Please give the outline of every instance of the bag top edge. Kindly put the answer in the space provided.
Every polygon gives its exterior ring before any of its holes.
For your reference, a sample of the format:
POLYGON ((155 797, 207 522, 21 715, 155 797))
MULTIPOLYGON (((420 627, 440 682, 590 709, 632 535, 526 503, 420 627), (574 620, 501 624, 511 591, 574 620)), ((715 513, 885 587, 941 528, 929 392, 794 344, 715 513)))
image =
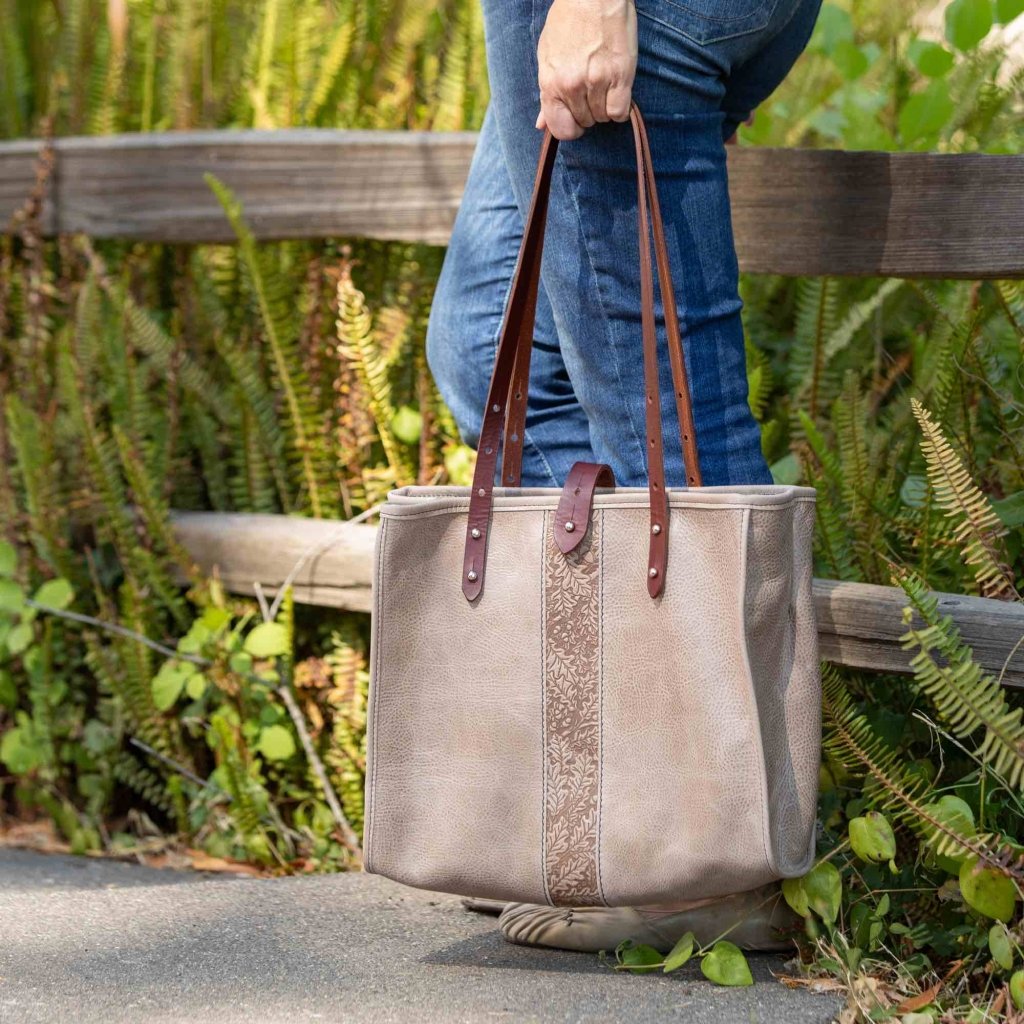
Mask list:
MULTIPOLYGON (((787 505, 795 501, 814 501, 817 492, 811 487, 791 485, 737 485, 694 488, 668 488, 670 506, 730 506, 734 505, 768 507, 787 505)), ((437 486, 411 485, 392 490, 382 511, 400 514, 404 511, 422 510, 431 505, 456 511, 469 505, 471 488, 464 486, 437 486)), ((562 488, 543 487, 509 488, 494 487, 494 509, 556 507, 562 493, 562 488)), ((595 508, 635 507, 648 505, 650 491, 645 487, 597 488, 594 498, 595 508)))

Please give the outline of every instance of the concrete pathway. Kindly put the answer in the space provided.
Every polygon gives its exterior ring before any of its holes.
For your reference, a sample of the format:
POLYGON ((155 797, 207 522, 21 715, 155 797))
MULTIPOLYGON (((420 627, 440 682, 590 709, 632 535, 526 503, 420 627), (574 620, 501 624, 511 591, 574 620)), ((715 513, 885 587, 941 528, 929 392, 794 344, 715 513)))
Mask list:
POLYGON ((471 1022, 610 1022, 685 1021, 689 1024, 827 1024, 839 1009, 835 998, 787 989, 770 976, 782 963, 773 957, 754 957, 755 987, 741 991, 712 987, 693 967, 669 977, 616 974, 594 956, 533 950, 505 944, 490 917, 467 913, 455 898, 416 892, 372 876, 341 875, 265 880, 153 870, 120 863, 0 849, 0 1022, 10 1024, 101 1024, 187 1022, 226 1024, 428 1022, 432 1024, 471 1022))

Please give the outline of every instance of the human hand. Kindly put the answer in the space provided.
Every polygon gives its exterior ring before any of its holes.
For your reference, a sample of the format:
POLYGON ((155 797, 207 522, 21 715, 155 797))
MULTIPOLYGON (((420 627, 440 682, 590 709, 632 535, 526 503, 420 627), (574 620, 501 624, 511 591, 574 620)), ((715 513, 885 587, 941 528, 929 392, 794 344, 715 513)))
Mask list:
POLYGON ((637 34, 636 13, 631 0, 553 0, 538 45, 539 80, 541 108, 536 124, 539 129, 547 128, 560 140, 578 139, 586 129, 599 122, 628 120, 637 59, 637 34))

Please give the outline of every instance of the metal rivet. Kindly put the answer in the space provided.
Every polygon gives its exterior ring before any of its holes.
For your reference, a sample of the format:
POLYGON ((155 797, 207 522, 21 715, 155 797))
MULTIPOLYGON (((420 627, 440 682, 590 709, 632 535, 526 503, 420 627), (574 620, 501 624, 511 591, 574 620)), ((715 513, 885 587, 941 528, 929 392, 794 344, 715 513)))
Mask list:
POLYGON ((656 567, 651 567, 649 571, 649 576, 653 578, 658 576, 658 571, 656 567))
POLYGON ((498 411, 499 413, 501 408, 499 404, 495 404, 492 406, 492 410, 497 413, 498 411))
POLYGON ((657 523, 654 523, 651 528, 652 533, 656 535, 661 533, 661 525, 657 523))
POLYGON ((479 539, 481 536, 481 531, 477 528, 473 528, 471 531, 471 536, 475 539, 479 539))
POLYGON ((472 582, 477 580, 478 576, 475 570, 470 570, 467 574, 467 579, 472 582))
POLYGON ((568 521, 564 524, 564 528, 566 532, 573 532, 575 528, 575 525, 573 521, 568 521))
POLYGON ((519 438, 517 433, 513 433, 510 438, 510 441, 514 443, 518 442, 519 438))
POLYGON ((483 497, 486 495, 486 491, 484 488, 480 488, 479 490, 478 488, 478 496, 483 497))

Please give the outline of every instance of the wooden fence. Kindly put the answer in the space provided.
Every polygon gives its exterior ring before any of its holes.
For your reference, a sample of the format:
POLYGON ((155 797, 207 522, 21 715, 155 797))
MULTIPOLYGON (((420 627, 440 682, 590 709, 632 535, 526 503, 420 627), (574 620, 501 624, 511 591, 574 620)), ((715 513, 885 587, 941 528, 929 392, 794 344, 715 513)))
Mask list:
MULTIPOLYGON (((44 231, 172 242, 230 242, 234 235, 202 176, 211 171, 236 191, 256 236, 265 239, 350 236, 444 244, 450 230, 476 138, 470 133, 411 133, 301 130, 272 132, 210 132, 62 139, 53 144, 55 166, 46 188, 43 216, 44 231)), ((863 153, 731 148, 729 166, 734 226, 741 267, 746 271, 797 275, 965 278, 1024 278, 1024 156, 863 153)), ((271 594, 307 556, 293 580, 299 602, 363 611, 369 610, 373 527, 290 517, 189 512, 175 514, 175 527, 182 542, 205 571, 217 569, 230 590, 251 594, 258 583, 271 594)), ((908 672, 908 654, 901 649, 903 594, 894 588, 816 579, 815 598, 823 657, 843 665, 881 671, 908 672)), ((960 595, 940 595, 941 610, 951 615, 983 666, 1011 685, 1024 688, 1024 606, 960 595)), ((0 144, 0 231, 31 192, 42 145, 28 141, 0 144)))

